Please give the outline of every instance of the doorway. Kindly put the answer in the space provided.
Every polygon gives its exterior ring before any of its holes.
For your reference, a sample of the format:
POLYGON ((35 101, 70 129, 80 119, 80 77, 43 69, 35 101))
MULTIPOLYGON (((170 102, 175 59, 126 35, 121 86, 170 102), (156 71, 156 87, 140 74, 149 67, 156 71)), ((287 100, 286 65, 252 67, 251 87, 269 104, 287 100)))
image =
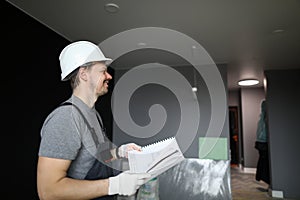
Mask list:
POLYGON ((229 106, 229 119, 230 143, 230 151, 231 165, 237 165, 240 163, 239 160, 239 135, 238 116, 238 107, 236 106, 229 106))

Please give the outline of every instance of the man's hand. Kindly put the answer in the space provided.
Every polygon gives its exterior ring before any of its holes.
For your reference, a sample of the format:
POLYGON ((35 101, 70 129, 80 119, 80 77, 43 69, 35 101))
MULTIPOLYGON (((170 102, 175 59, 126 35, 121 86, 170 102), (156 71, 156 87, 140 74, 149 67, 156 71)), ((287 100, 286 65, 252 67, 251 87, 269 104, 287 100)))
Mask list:
POLYGON ((117 194, 122 195, 129 196, 135 194, 135 193, 140 186, 147 182, 151 176, 150 174, 146 173, 130 173, 127 171, 124 172, 114 177, 110 177, 109 180, 109 189, 108 194, 111 195, 117 194))
POLYGON ((117 152, 119 157, 126 158, 128 158, 128 151, 135 150, 139 151, 143 150, 141 148, 141 146, 137 145, 134 143, 130 143, 122 145, 118 148, 118 152, 117 152))

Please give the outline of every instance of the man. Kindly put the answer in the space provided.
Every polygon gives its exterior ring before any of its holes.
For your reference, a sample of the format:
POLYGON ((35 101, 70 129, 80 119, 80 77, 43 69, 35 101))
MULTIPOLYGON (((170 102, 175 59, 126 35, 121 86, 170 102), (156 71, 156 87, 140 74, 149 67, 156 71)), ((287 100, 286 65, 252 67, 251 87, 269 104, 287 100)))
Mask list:
POLYGON ((112 169, 106 164, 119 157, 123 158, 127 158, 127 152, 131 150, 142 150, 139 146, 133 143, 125 144, 116 149, 112 147, 105 135, 101 119, 95 108, 95 103, 99 96, 106 94, 108 91, 108 84, 112 77, 107 71, 107 66, 113 61, 109 58, 106 58, 98 46, 88 41, 77 41, 66 46, 62 51, 59 57, 61 70, 61 81, 70 81, 73 92, 71 97, 60 106, 51 112, 44 122, 41 132, 41 139, 37 170, 37 188, 40 199, 114 199, 118 194, 123 195, 131 195, 135 193, 137 189, 149 179, 150 174, 131 174, 127 172, 123 172, 114 177, 112 169))

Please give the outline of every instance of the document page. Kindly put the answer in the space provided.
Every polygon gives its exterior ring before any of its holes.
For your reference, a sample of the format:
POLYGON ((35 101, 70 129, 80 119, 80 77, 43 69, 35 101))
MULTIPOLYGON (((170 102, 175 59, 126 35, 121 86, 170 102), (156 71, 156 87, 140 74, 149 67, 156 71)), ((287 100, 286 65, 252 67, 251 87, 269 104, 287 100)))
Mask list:
POLYGON ((136 151, 132 151, 128 152, 128 157, 130 172, 135 173, 145 173, 145 172, 149 173, 154 177, 160 174, 184 160, 184 157, 177 143, 176 139, 173 137, 142 147, 142 152, 136 151))

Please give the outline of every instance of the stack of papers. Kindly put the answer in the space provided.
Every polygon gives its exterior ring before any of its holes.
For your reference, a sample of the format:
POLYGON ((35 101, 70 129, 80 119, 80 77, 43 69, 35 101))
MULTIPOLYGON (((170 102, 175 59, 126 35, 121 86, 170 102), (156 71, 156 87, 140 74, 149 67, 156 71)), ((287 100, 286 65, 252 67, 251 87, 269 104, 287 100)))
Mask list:
POLYGON ((185 159, 181 151, 175 138, 173 137, 142 147, 142 151, 128 151, 129 171, 132 173, 150 173, 152 176, 152 178, 157 176, 174 166, 178 164, 185 159))

